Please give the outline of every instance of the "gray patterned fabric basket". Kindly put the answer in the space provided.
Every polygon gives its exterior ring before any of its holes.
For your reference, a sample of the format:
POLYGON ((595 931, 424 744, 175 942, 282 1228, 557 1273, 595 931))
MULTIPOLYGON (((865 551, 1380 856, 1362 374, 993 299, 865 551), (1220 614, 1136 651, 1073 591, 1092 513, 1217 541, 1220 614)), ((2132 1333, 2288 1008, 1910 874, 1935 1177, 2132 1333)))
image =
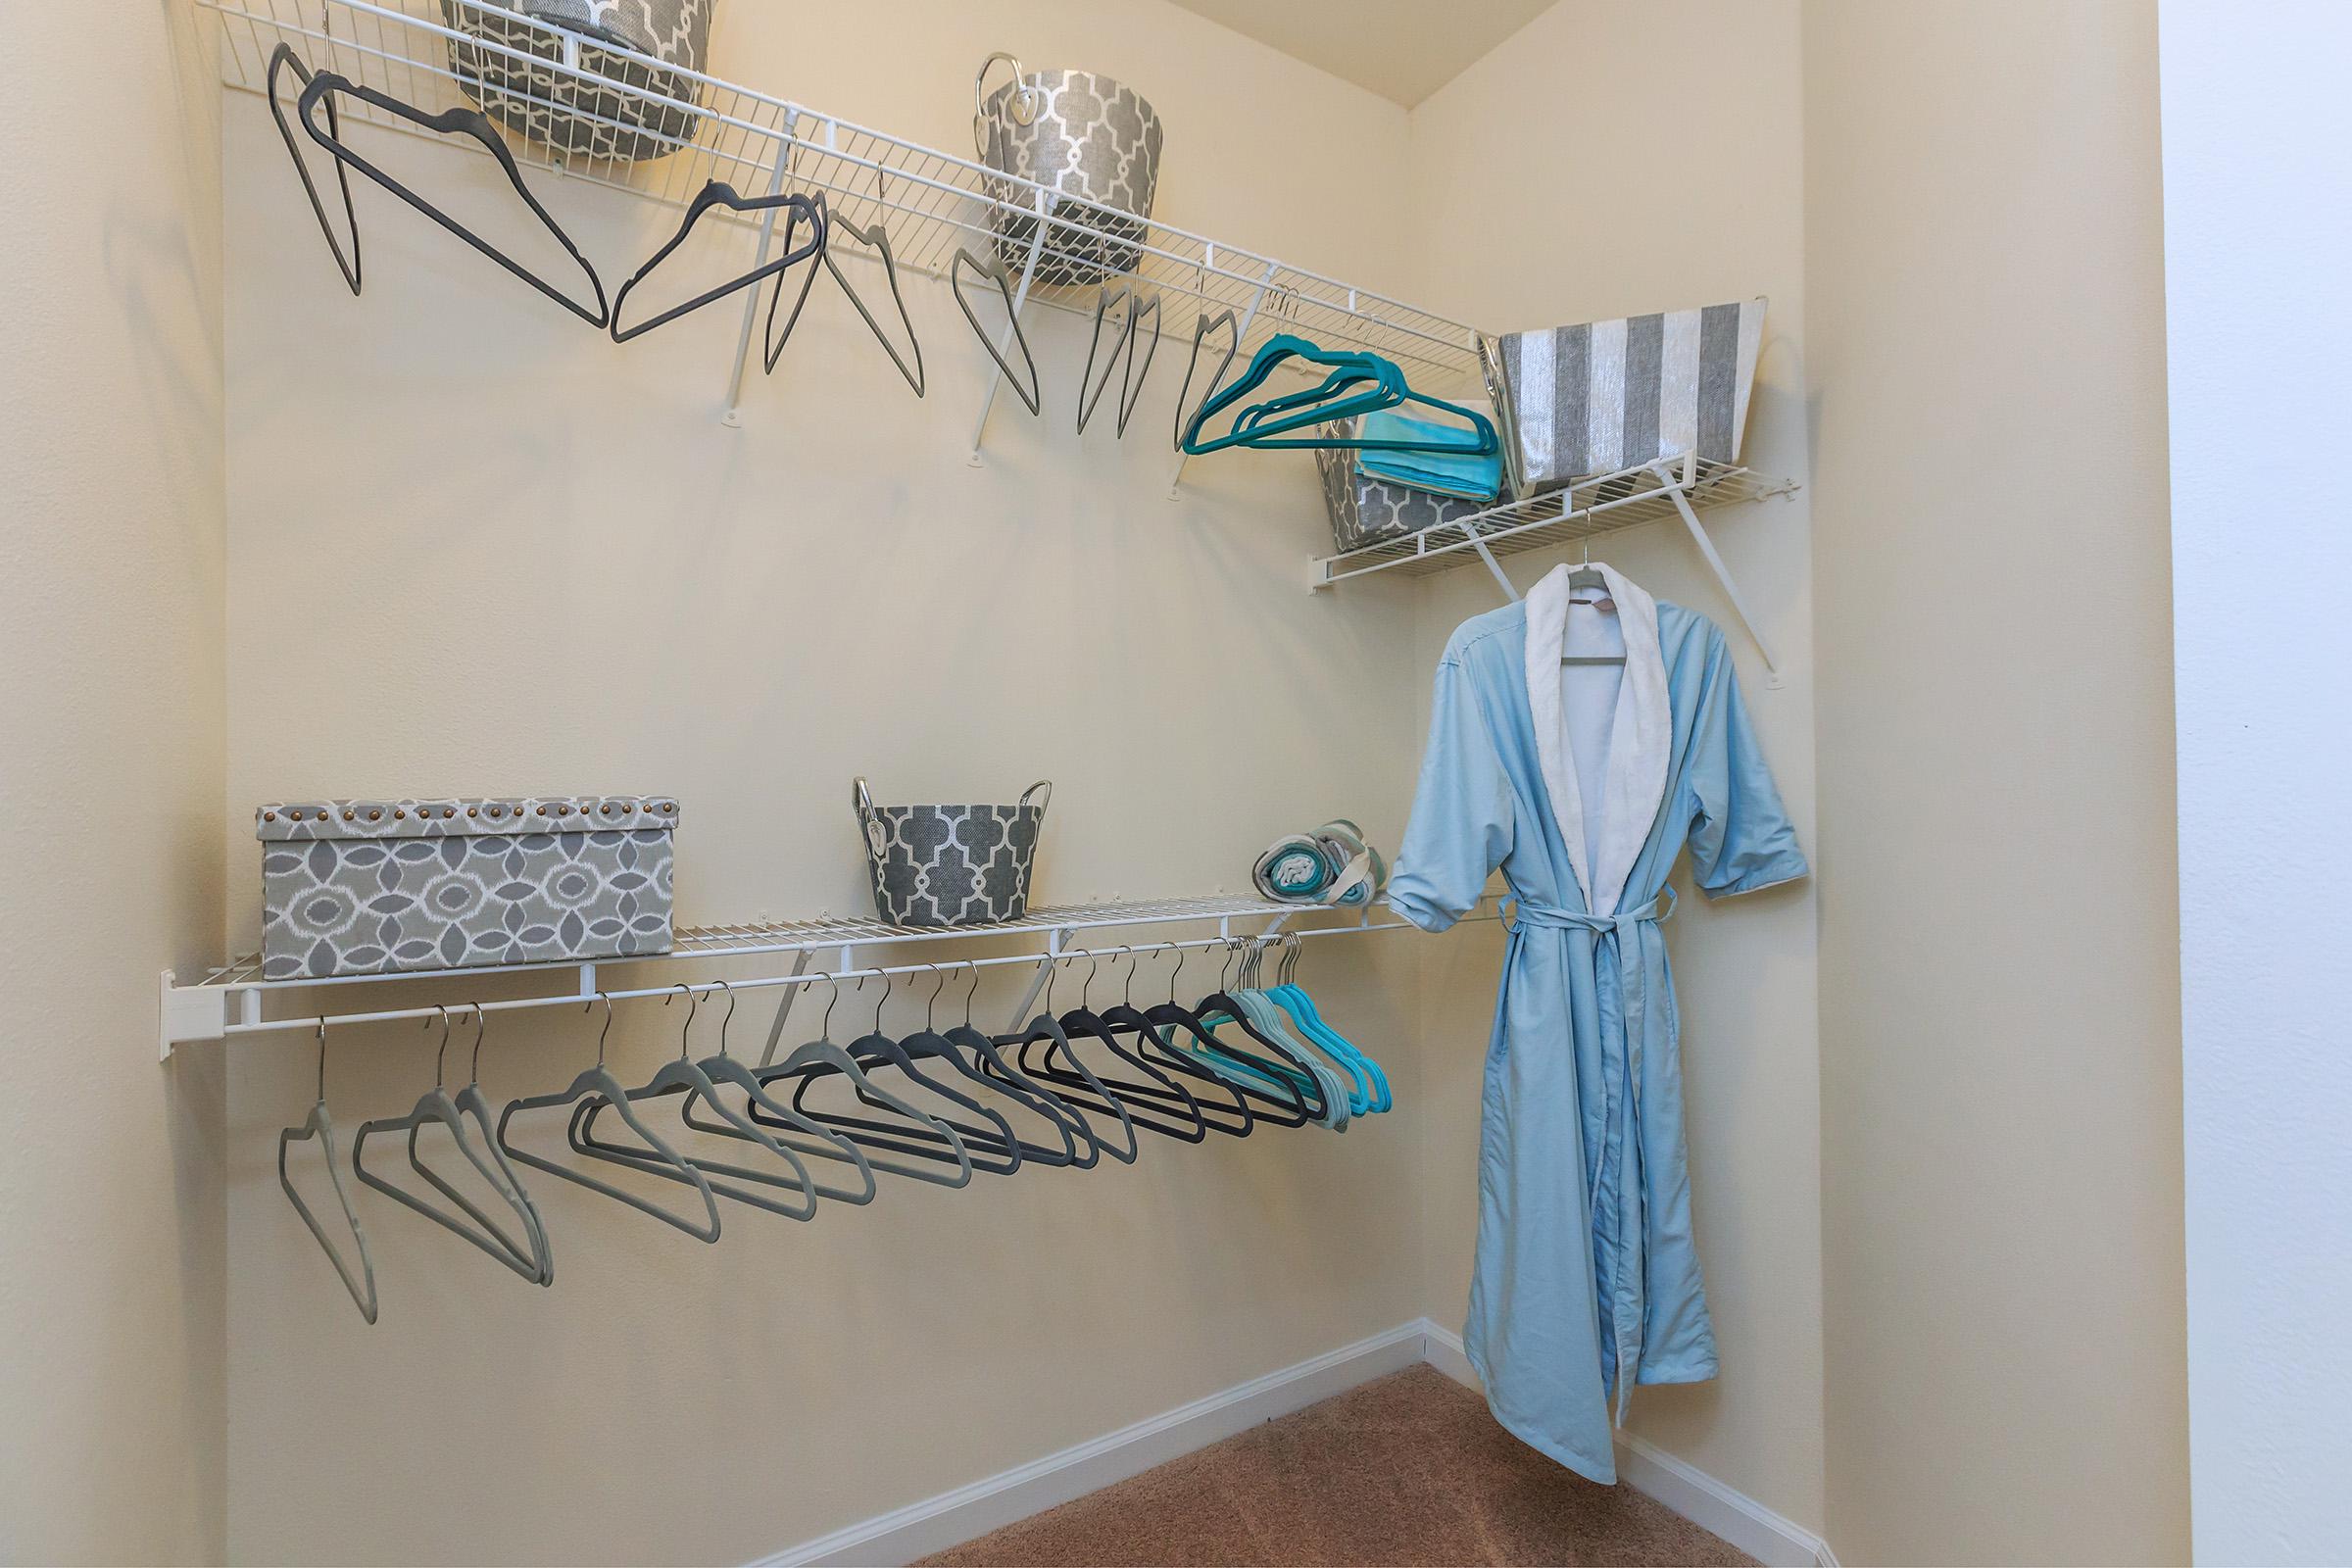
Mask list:
POLYGON ((1013 806, 924 806, 876 808, 863 777, 855 782, 854 800, 865 846, 878 915, 888 924, 923 928, 959 927, 1020 920, 1026 913, 1031 873, 1043 817, 1053 787, 1045 780, 1032 785, 1013 806))
MULTIPOLYGON (((1060 221, 1049 223, 1034 281, 1044 285, 1087 285, 1136 270, 1155 193, 1164 131, 1156 112, 1141 95, 1106 75, 1079 71, 1022 72, 1017 59, 999 53, 984 63, 976 86, 975 141, 983 164, 997 172, 1036 182, 1091 206, 1064 205, 1060 221), (1010 63, 1016 77, 983 99, 978 96, 989 70, 1000 59, 1010 63)), ((1017 271, 1026 265, 1039 220, 1017 213, 1000 213, 996 220, 999 256, 1017 271)), ((1032 193, 1002 183, 990 194, 1025 207, 1032 193)))
POLYGON ((673 842, 679 804, 669 797, 577 796, 535 798, 290 802, 258 808, 255 832, 264 845, 264 976, 270 980, 583 959, 662 953, 672 947, 673 842))
POLYGON ((704 69, 715 0, 440 0, 448 25, 476 38, 557 63, 544 68, 467 41, 450 40, 451 65, 468 95, 509 130, 564 152, 594 160, 642 161, 665 156, 694 139, 697 118, 677 105, 701 103, 701 84, 689 75, 657 68, 596 44, 596 39, 698 73, 704 69), (584 36, 575 60, 579 70, 668 99, 599 87, 561 68, 565 42, 540 23, 584 36))
MULTIPOLYGON (((1437 525, 1468 517, 1496 504, 1393 484, 1364 474, 1353 449, 1316 448, 1315 452, 1335 545, 1339 554, 1405 537, 1437 525)), ((1332 427, 1345 437, 1355 433, 1356 419, 1335 420, 1332 427)))

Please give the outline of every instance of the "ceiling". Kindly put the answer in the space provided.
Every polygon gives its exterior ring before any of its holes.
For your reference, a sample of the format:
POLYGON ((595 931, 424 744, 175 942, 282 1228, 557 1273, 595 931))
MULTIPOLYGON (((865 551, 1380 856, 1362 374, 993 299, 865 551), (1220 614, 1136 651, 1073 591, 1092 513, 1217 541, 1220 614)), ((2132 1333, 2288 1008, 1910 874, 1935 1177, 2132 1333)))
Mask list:
POLYGON ((1548 8, 1553 0, 1459 0, 1435 6, 1427 0, 1172 0, 1177 5, 1410 109, 1548 8))

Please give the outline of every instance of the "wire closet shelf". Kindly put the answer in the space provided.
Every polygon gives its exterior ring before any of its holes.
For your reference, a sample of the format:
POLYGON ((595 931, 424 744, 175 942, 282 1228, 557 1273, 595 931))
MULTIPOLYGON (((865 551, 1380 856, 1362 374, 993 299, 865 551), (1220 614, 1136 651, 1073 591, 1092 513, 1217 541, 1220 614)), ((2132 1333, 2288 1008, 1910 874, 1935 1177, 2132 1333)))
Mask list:
MULTIPOLYGON (((568 152, 529 138, 508 138, 518 162, 682 209, 713 178, 746 195, 821 191, 832 210, 860 224, 885 224, 902 266, 944 278, 959 246, 984 255, 1003 229, 1037 227, 1032 295, 1048 306, 1091 312, 1094 289, 1054 280, 1100 274, 1104 215, 1136 237, 1132 277, 1168 297, 1251 321, 1237 357, 1245 361, 1269 335, 1286 330, 1450 376, 1478 374, 1475 328, 1252 252, 1059 194, 1051 188, 772 96, 539 23, 480 0, 198 0, 220 21, 222 79, 233 88, 265 93, 270 54, 283 40, 313 64, 434 113, 492 96, 516 109, 547 109, 610 131, 617 143, 666 145, 668 155, 640 161, 568 152), (514 82, 564 76, 596 89, 584 102, 632 100, 631 123, 537 96, 514 82), (453 44, 468 58, 503 56, 514 69, 500 86, 466 85, 454 63, 453 44), (690 99, 582 66, 583 42, 603 61, 639 69, 647 81, 693 92, 690 99)), ((421 137, 433 135, 352 100, 345 117, 421 137)), ((1170 316, 1160 330, 1190 335, 1192 320, 1170 316)))
POLYGON ((1680 516, 1677 493, 1694 510, 1789 495, 1796 485, 1738 465, 1686 458, 1580 480, 1561 490, 1503 504, 1415 533, 1315 561, 1311 580, 1316 589, 1384 571, 1420 576, 1494 558, 1590 538, 1631 526, 1680 516))
MULTIPOLYGON (((1030 965, 1037 971, 1017 1013, 1034 1001, 1052 964, 1076 956, 1201 951, 1287 932, 1303 938, 1405 929, 1405 923, 1377 913, 1234 898, 1184 898, 1036 907, 1018 921, 956 928, 910 928, 854 916, 683 928, 666 953, 529 964, 276 980, 264 979, 260 956, 246 956, 182 985, 170 970, 162 975, 161 1053, 167 1060, 175 1045, 354 1023, 428 1017, 438 1010, 430 1004, 265 1017, 265 997, 281 992, 336 993, 393 983, 448 988, 476 985, 486 975, 541 975, 565 981, 564 991, 480 1003, 490 1012, 580 1004, 583 1000, 656 997, 678 989, 674 978, 616 987, 601 984, 599 975, 610 968, 733 959, 791 959, 781 970, 688 982, 693 991, 788 989, 836 980, 1030 965), (930 944, 978 942, 1019 938, 1016 952, 926 959, 930 944), (1195 930, 1171 937, 1144 937, 1135 928, 1181 925, 1195 930), (1302 916, 1322 917, 1294 929, 1290 922, 1302 916)), ((1484 905, 1471 918, 1497 918, 1499 911, 1484 905)))

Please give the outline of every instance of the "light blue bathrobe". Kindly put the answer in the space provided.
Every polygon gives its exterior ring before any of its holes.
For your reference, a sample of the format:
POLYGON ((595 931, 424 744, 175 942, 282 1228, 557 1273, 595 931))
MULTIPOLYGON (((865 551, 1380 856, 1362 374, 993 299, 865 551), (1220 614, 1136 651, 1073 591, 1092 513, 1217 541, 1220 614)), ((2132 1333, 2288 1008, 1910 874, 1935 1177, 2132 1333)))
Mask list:
POLYGON ((1465 1340, 1496 1419, 1522 1440, 1592 1480, 1614 1482, 1610 1393, 1621 1417, 1632 1383, 1688 1383, 1714 1377, 1718 1362, 1692 1237, 1680 1081, 1678 1021, 1661 924, 1672 911, 1669 872, 1688 844, 1696 886, 1711 897, 1749 891, 1804 876, 1808 869, 1749 724, 1722 633, 1702 616, 1651 597, 1604 565, 1626 662, 1613 709, 1571 721, 1560 660, 1572 613, 1581 650, 1600 610, 1571 609, 1564 565, 1518 604, 1468 621, 1454 632, 1437 671, 1430 735, 1413 810, 1387 901, 1414 924, 1441 931, 1470 909, 1499 864, 1517 903, 1485 1070, 1477 1255, 1465 1340), (1574 756, 1573 732, 1608 736, 1606 760, 1574 756), (1601 786, 1589 803, 1579 773, 1601 786))

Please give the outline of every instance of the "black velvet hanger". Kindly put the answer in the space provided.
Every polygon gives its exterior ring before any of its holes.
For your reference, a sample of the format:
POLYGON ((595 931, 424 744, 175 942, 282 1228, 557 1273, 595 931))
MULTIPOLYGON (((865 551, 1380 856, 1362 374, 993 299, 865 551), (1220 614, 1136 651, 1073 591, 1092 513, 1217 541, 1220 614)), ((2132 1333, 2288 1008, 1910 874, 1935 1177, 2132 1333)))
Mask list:
POLYGON ((1205 337, 1221 325, 1229 332, 1229 342, 1200 401, 1202 406, 1218 392, 1239 349, 1239 327, 1234 314, 1229 308, 1213 318, 1204 311, 1199 317, 1183 384, 1177 401, 1172 445, 1181 453, 1187 426, 1197 407, 1189 402, 1190 387, 1199 365, 1200 349, 1205 337))
POLYGON ((824 246, 826 223, 821 204, 798 193, 751 198, 743 197, 724 181, 712 179, 696 195, 676 232, 621 286, 612 309, 611 334, 615 342, 627 342, 741 289, 781 273, 817 253, 824 246), (623 328, 619 320, 621 307, 631 292, 674 253, 705 215, 718 205, 743 214, 789 209, 784 237, 785 252, 735 278, 659 314, 644 322, 623 328), (797 250, 792 247, 793 234, 804 218, 811 224, 810 239, 797 250))
MULTIPOLYGON (((346 216, 346 229, 350 237, 349 255, 333 228, 312 173, 295 139, 279 90, 280 71, 290 68, 307 87, 316 77, 288 44, 280 40, 273 51, 268 68, 267 91, 271 114, 339 270, 355 297, 362 292, 361 249, 347 169, 342 160, 335 161, 336 176, 346 216)), ((339 116, 331 99, 326 102, 326 119, 330 134, 339 137, 339 116)))
POLYGON ((958 248, 951 264, 951 285, 960 310, 1016 395, 1032 415, 1038 415, 1042 408, 1040 384, 1036 365, 1018 321, 1009 270, 1002 259, 984 261, 965 248, 958 248), (967 299, 961 280, 961 272, 967 267, 995 284, 1007 314, 1013 345, 1017 346, 1028 372, 1028 385, 1024 387, 1004 356, 985 330, 967 299))
POLYGON ((1139 399, 1157 346, 1161 301, 1155 294, 1147 302, 1132 284, 1103 284, 1099 294, 1086 368, 1081 377, 1076 433, 1083 434, 1111 379, 1113 368, 1121 368, 1114 433, 1122 438, 1139 399), (1099 382, 1093 370, 1102 346, 1103 322, 1109 310, 1122 305, 1121 321, 1099 382), (1139 362, 1135 345, 1147 314, 1151 321, 1150 332, 1139 362))
MULTIPOLYGON (((1056 1085, 1056 1098, 1064 1103, 1114 1118, 1126 1135, 1124 1148, 1103 1141, 1089 1129, 1099 1151, 1124 1163, 1134 1163, 1141 1150, 1135 1123, 1128 1110, 1077 1055, 1059 1022, 1049 1012, 1036 1016, 1025 1031, 996 1038, 993 1045, 1018 1049, 1017 1071, 1028 1080, 1056 1085), (1027 1058, 1030 1048, 1043 1044, 1046 1068, 1033 1067, 1027 1058), (1070 1066, 1058 1070, 1051 1065, 1057 1050, 1070 1066)), ((995 1071, 983 1057, 984 1070, 995 1071)))
MULTIPOLYGON (((491 121, 478 110, 457 107, 431 116, 399 99, 331 72, 319 72, 309 78, 297 105, 297 115, 310 136, 345 167, 356 170, 550 299, 597 328, 607 327, 612 314, 601 282, 592 265, 527 187, 513 154, 491 121), (341 139, 332 95, 346 95, 426 130, 470 137, 488 151, 535 218, 580 267, 595 292, 596 306, 593 312, 519 264, 351 149, 341 139), (318 107, 327 105, 326 128, 321 128, 318 107)), ((346 272, 347 281, 356 275, 356 267, 346 272)))
MULTIPOLYGON (((861 227, 841 215, 831 213, 821 192, 812 198, 825 218, 820 256, 824 269, 834 279, 918 398, 924 396, 927 378, 919 342, 902 295, 895 254, 886 225, 880 222, 861 227), (833 255, 833 242, 844 233, 878 253, 891 294, 913 356, 911 368, 841 270, 833 255)), ((817 274, 814 268, 806 274, 795 304, 779 334, 774 321, 783 291, 783 278, 779 273, 769 303, 765 334, 765 371, 771 375, 808 301, 817 274)))

